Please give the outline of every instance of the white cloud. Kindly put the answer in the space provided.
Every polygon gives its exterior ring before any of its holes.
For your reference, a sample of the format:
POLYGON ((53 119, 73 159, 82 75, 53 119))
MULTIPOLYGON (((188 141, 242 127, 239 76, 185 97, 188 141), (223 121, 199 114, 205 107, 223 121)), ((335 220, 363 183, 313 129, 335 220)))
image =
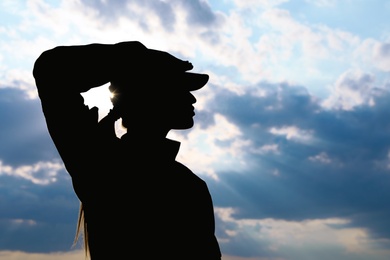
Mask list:
POLYGON ((363 40, 360 44, 354 51, 353 57, 356 61, 360 61, 361 65, 365 64, 364 68, 365 67, 372 69, 376 69, 380 71, 386 72, 390 72, 390 42, 388 41, 382 42, 378 40, 371 38, 363 40))
MULTIPOLYGON (((294 45, 298 45, 301 49, 304 54, 309 55, 313 58, 324 57, 329 53, 323 41, 323 32, 314 30, 310 26, 300 23, 294 19, 291 15, 287 10, 276 9, 274 10, 270 10, 263 13, 262 18, 265 21, 271 26, 273 27, 274 32, 279 33, 277 36, 279 39, 278 43, 284 50, 288 50, 287 54, 293 51, 294 45)), ((290 58, 287 55, 286 58, 290 58)))
POLYGON ((59 171, 64 169, 64 165, 60 163, 50 162, 38 162, 32 165, 25 165, 19 166, 15 168, 11 166, 3 164, 0 160, 0 176, 3 175, 13 176, 17 178, 21 178, 30 181, 35 184, 46 185, 57 181, 57 175, 59 171))
POLYGON ((251 149, 253 150, 251 151, 258 154, 262 154, 271 153, 278 154, 280 153, 279 148, 280 147, 276 144, 267 144, 260 147, 251 149))
POLYGON ((2 73, 0 73, 0 88, 14 88, 22 90, 26 93, 27 98, 32 99, 34 99, 38 97, 38 93, 36 88, 35 86, 35 82, 30 71, 28 71, 20 69, 9 69, 7 70, 6 70, 2 73))
POLYGON ((219 114, 215 114, 214 117, 215 124, 205 129, 195 126, 185 138, 176 132, 171 132, 168 137, 177 140, 181 141, 181 148, 178 156, 178 160, 186 165, 196 173, 199 174, 206 174, 216 179, 219 179, 215 171, 235 169, 238 170, 245 168, 247 166, 243 158, 246 148, 250 146, 250 141, 245 139, 237 126, 227 120, 227 118, 219 114))
POLYGON ((331 94, 322 104, 324 108, 332 109, 353 110, 355 106, 366 105, 374 105, 373 94, 372 89, 373 91, 375 79, 374 75, 364 72, 360 70, 349 70, 341 75, 337 80, 334 85, 331 89, 331 94))
MULTIPOLYGON (((262 245, 267 245, 269 252, 273 252, 274 255, 285 256, 289 255, 291 259, 299 259, 299 255, 295 255, 298 251, 301 257, 309 255, 313 247, 320 249, 321 247, 325 250, 338 249, 341 247, 345 252, 341 252, 338 259, 343 259, 343 253, 357 256, 366 255, 368 259, 381 259, 382 253, 390 250, 378 251, 372 247, 372 241, 365 229, 350 227, 347 225, 351 222, 347 219, 338 218, 312 219, 297 221, 280 220, 271 218, 259 219, 235 219, 233 214, 237 211, 232 208, 216 208, 215 212, 219 219, 229 226, 236 227, 232 232, 227 232, 228 236, 222 242, 228 247, 229 241, 240 241, 243 235, 242 239, 248 242, 248 234, 250 234, 251 243, 262 245)), ((320 260, 325 258, 316 258, 320 260)))
MULTIPOLYGON (((355 41, 353 35, 341 31, 328 28, 317 28, 297 22, 288 11, 276 9, 262 9, 261 6, 276 6, 286 1, 236 1, 236 5, 249 6, 252 12, 249 14, 235 10, 225 14, 218 12, 210 13, 218 21, 212 26, 194 26, 188 22, 188 16, 191 8, 182 4, 171 4, 170 8, 174 15, 174 31, 170 32, 165 29, 158 12, 151 12, 149 5, 136 2, 130 2, 126 5, 121 4, 123 10, 119 10, 114 19, 109 21, 103 17, 103 12, 115 11, 116 4, 104 9, 102 4, 91 5, 87 6, 78 0, 62 1, 55 7, 50 5, 41 0, 29 0, 27 9, 22 12, 25 17, 14 32, 16 35, 7 43, 2 43, 7 52, 19 54, 24 57, 28 57, 32 61, 43 51, 56 45, 79 44, 94 42, 112 43, 127 40, 138 40, 144 43, 147 47, 162 49, 171 52, 180 53, 184 59, 194 59, 195 68, 200 68, 204 64, 211 64, 235 68, 239 73, 231 73, 223 76, 219 69, 215 69, 214 73, 226 78, 224 86, 235 91, 243 91, 244 85, 236 86, 242 81, 256 83, 265 79, 270 81, 285 80, 305 82, 302 76, 302 66, 307 70, 318 73, 304 73, 305 77, 322 75, 316 67, 316 61, 330 57, 332 48, 338 52, 336 56, 348 49, 355 41), (30 26, 37 32, 33 39, 20 41, 21 36, 27 31, 30 26), (293 66, 288 63, 292 58, 302 65, 293 66), (300 46, 301 53, 295 53, 296 46, 300 46), (126 15, 127 9, 131 15, 126 15), (197 59, 203 63, 196 63, 197 59), (141 25, 147 25, 147 29, 141 25), (253 6, 254 2, 258 4, 253 6)), ((152 8, 159 9, 158 5, 152 8)))
POLYGON ((245 19, 242 15, 236 12, 232 12, 225 18, 226 22, 215 33, 217 34, 219 39, 218 44, 211 43, 205 46, 204 43, 201 52, 215 65, 227 67, 232 67, 238 71, 238 74, 228 75, 229 81, 238 82, 242 81, 256 82, 263 78, 261 74, 262 68, 262 58, 256 50, 254 45, 250 42, 249 38, 251 37, 253 28, 247 26, 245 19))
POLYGON ((390 42, 386 42, 388 43, 376 43, 373 48, 373 60, 374 58, 373 64, 374 64, 380 69, 386 72, 390 72, 390 42))
POLYGON ((304 0, 308 3, 315 5, 319 7, 334 7, 336 5, 337 1, 338 0, 304 0))
POLYGON ((239 8, 248 8, 250 9, 262 7, 260 8, 270 8, 275 7, 281 4, 290 1, 288 0, 233 0, 235 5, 239 8))
POLYGON ((332 162, 332 161, 326 152, 322 152, 314 156, 310 156, 309 159, 310 161, 323 163, 324 164, 328 164, 332 162))
POLYGON ((311 130, 305 130, 292 125, 292 126, 275 127, 271 127, 269 130, 270 134, 285 136, 286 139, 301 142, 306 142, 312 140, 313 136, 313 131, 311 130))
MULTIPOLYGON (((255 52, 252 59, 256 59, 260 64, 256 66, 257 70, 252 76, 245 79, 255 81, 266 80, 272 82, 278 82, 282 81, 307 86, 310 90, 319 91, 322 95, 326 94, 323 87, 331 82, 338 76, 340 68, 348 68, 360 57, 354 56, 354 50, 359 46, 360 42, 359 37, 349 32, 334 28, 321 24, 311 24, 298 21, 289 11, 282 9, 270 9, 256 13, 255 18, 250 16, 246 18, 242 13, 242 18, 247 24, 251 24, 251 29, 259 38, 251 37, 251 44, 255 47, 255 52), (330 68, 329 64, 333 64, 330 68)), ((247 60, 256 65, 251 59, 247 60)))

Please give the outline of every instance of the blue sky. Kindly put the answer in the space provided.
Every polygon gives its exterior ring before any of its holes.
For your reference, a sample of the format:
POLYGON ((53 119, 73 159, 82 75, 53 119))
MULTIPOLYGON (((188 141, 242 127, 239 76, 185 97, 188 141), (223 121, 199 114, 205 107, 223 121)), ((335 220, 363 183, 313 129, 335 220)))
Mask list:
MULTIPOLYGON (((128 40, 139 40, 148 47, 167 51, 194 64, 194 70, 211 75, 206 87, 194 93, 197 99, 195 125, 191 130, 170 132, 168 137, 181 141, 181 149, 177 158, 207 182, 214 201, 216 220, 216 232, 223 254, 223 260, 368 260, 390 259, 390 102, 390 22, 390 1, 370 0, 294 0, 148 1, 70 0, 47 1, 41 0, 12 1, 2 0, 0 5, 0 257, 5 260, 24 259, 84 259, 80 247, 71 248, 79 203, 73 192, 70 180, 48 135, 31 71, 35 60, 43 51, 59 45, 87 44, 92 42, 111 43, 128 40)), ((99 107, 101 117, 111 108, 106 85, 84 94, 87 105, 99 107)), ((117 135, 124 134, 118 123, 117 135)))

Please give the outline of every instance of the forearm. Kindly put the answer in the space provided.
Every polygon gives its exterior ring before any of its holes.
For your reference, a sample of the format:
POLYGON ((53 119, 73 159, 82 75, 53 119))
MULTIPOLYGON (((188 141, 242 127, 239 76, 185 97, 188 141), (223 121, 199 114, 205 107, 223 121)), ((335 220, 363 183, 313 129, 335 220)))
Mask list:
POLYGON ((127 84, 138 71, 138 66, 145 63, 146 52, 147 48, 138 41, 126 41, 113 44, 101 44, 97 43, 86 45, 60 46, 43 52, 34 64, 33 74, 41 97, 43 93, 48 95, 63 94, 73 94, 87 91, 92 88, 97 87, 109 82, 113 82, 127 84))
POLYGON ((112 75, 112 67, 114 56, 115 45, 105 44, 88 44, 90 45, 68 46, 60 46, 43 52, 34 64, 33 74, 35 78, 38 89, 46 91, 48 89, 54 88, 58 90, 58 88, 65 88, 70 91, 80 93, 109 82, 112 75))

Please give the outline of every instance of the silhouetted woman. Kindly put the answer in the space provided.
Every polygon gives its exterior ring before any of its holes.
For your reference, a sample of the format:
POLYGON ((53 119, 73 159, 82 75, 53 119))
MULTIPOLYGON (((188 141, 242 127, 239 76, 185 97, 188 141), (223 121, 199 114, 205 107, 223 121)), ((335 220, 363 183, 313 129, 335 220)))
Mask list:
POLYGON ((76 240, 81 226, 84 225, 84 239, 92 260, 103 259, 178 259, 217 260, 222 256, 214 232, 214 217, 212 201, 206 183, 175 159, 181 143, 165 138, 171 129, 187 129, 193 127, 194 105, 196 100, 190 92, 205 86, 209 75, 190 73, 193 64, 181 60, 165 52, 149 49, 138 42, 123 42, 116 44, 94 44, 74 46, 60 46, 44 52, 37 60, 33 70, 49 132, 72 179, 74 190, 81 202, 80 216, 76 240), (110 89, 113 93, 113 108, 107 116, 98 122, 98 110, 85 105, 81 93, 110 82, 110 89), (128 132, 119 139, 115 133, 114 122, 120 117, 128 132))

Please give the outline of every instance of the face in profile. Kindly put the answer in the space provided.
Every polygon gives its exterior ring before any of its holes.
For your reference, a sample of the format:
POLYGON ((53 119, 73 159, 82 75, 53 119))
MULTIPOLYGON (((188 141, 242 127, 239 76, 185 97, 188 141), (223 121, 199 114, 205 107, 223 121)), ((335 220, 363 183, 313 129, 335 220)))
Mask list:
POLYGON ((177 90, 171 93, 167 93, 166 100, 162 100, 161 108, 165 116, 161 115, 166 121, 161 123, 166 125, 171 129, 186 129, 191 128, 194 124, 193 118, 195 114, 194 109, 194 104, 196 103, 196 99, 192 93, 187 90, 183 89, 181 90, 177 90))
POLYGON ((174 129, 178 130, 191 128, 194 124, 193 118, 195 114, 194 111, 194 104, 196 103, 196 99, 191 92, 183 88, 174 88, 170 89, 164 89, 144 91, 135 91, 118 98, 119 101, 113 105, 120 107, 120 113, 124 127, 128 128, 137 127, 144 127, 169 130, 174 129))

